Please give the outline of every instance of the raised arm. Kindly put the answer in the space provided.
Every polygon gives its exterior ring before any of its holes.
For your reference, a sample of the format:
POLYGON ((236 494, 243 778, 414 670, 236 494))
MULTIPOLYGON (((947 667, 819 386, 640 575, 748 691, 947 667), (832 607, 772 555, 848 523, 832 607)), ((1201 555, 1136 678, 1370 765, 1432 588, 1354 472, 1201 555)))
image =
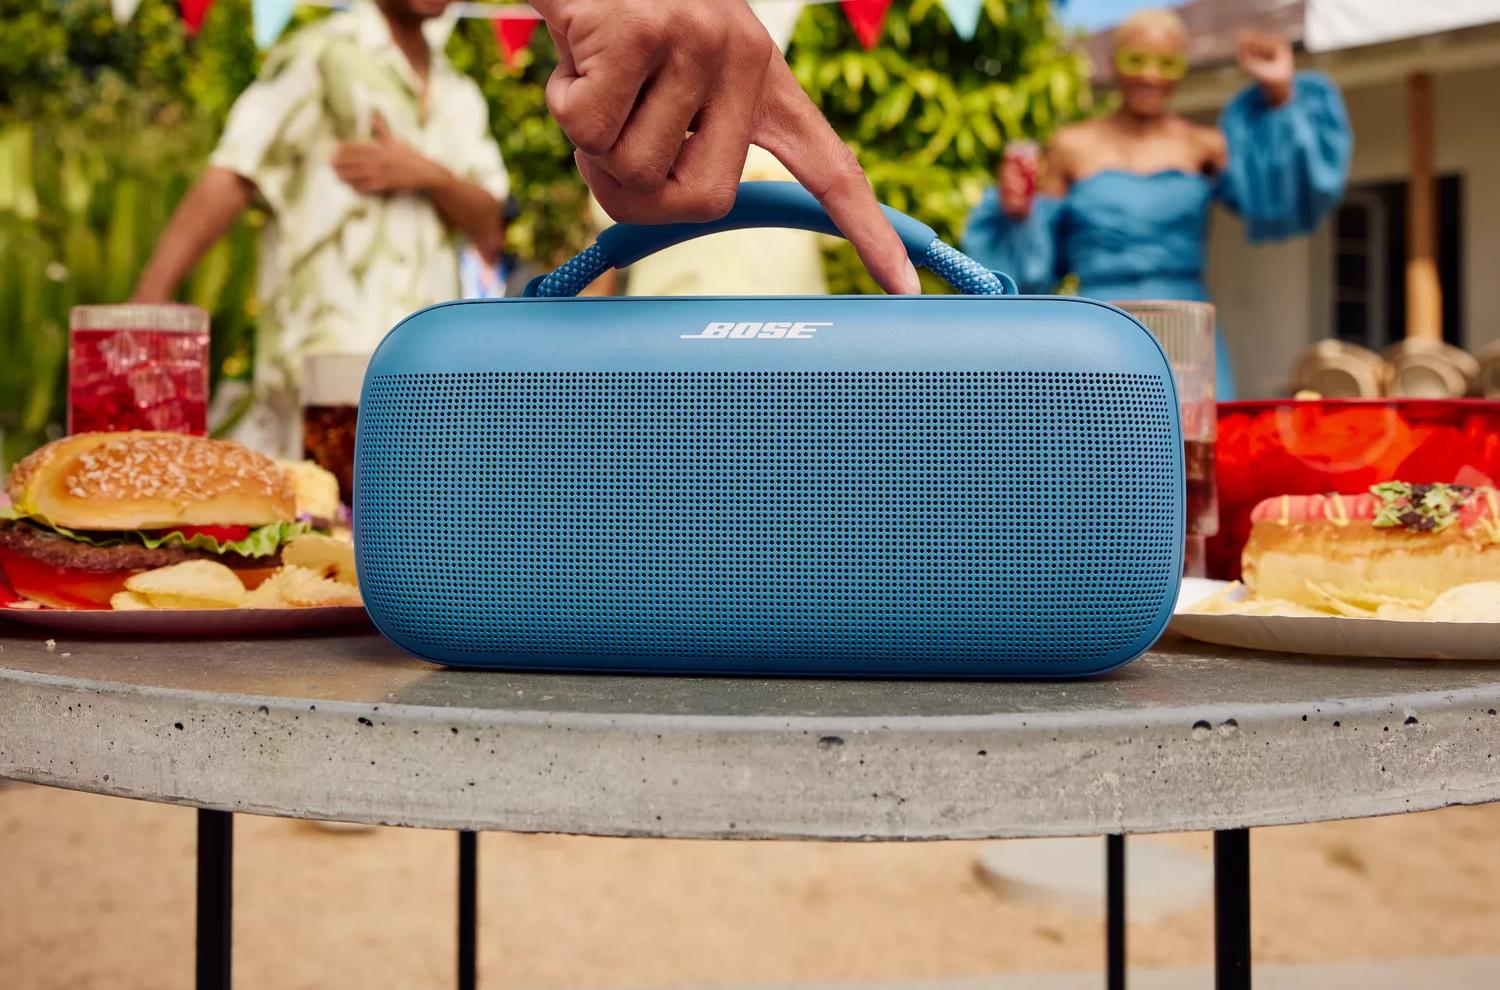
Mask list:
POLYGON ((211 165, 194 184, 178 204, 132 294, 131 301, 141 303, 158 303, 170 301, 181 282, 205 253, 227 230, 252 201, 256 189, 249 180, 228 169, 211 165))

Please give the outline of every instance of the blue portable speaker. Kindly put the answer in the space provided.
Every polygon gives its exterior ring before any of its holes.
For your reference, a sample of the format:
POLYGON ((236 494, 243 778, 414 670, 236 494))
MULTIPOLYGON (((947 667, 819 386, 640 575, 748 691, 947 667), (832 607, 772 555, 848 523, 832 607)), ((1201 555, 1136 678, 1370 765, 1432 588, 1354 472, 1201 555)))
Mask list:
POLYGON ((721 222, 612 228, 578 257, 528 286, 527 297, 441 304, 412 315, 389 332, 370 362, 359 411, 354 512, 359 576, 369 612, 380 629, 404 649, 441 665, 540 670, 928 677, 1051 677, 1095 674, 1134 659, 1161 634, 1179 590, 1184 520, 1183 448, 1171 369, 1152 335, 1122 310, 1080 298, 1026 297, 907 216, 887 210, 913 258, 967 294, 946 296, 567 298, 610 267, 622 267, 669 245, 719 230, 773 225, 837 233, 814 199, 795 184, 748 183, 721 222))

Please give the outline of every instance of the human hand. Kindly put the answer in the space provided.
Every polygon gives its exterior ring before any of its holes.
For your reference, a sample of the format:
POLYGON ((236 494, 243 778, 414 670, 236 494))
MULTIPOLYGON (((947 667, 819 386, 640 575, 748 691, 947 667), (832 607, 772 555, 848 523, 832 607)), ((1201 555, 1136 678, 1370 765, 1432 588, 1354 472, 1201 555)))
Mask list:
POLYGON ((1007 155, 1002 158, 998 174, 998 187, 1001 206, 1004 213, 1015 220, 1023 220, 1029 216, 1034 204, 1036 189, 1036 167, 1034 162, 1030 163, 1018 156, 1007 155))
POLYGON ((372 119, 371 127, 373 140, 340 143, 331 161, 332 167, 340 179, 361 193, 380 194, 426 191, 440 184, 446 174, 444 169, 395 136, 382 117, 377 114, 372 119))
POLYGON ((577 148, 575 157, 584 178, 607 213, 619 222, 655 223, 716 220, 732 207, 751 142, 774 154, 819 201, 887 292, 917 293, 921 286, 900 240, 879 207, 858 162, 796 82, 783 58, 744 0, 655 0, 648 4, 611 0, 535 0, 561 56, 547 87, 547 106, 577 148))
POLYGON ((1291 97, 1295 65, 1291 45, 1285 38, 1275 34, 1251 30, 1242 30, 1236 38, 1236 57, 1240 66, 1261 88, 1271 105, 1278 106, 1291 97))

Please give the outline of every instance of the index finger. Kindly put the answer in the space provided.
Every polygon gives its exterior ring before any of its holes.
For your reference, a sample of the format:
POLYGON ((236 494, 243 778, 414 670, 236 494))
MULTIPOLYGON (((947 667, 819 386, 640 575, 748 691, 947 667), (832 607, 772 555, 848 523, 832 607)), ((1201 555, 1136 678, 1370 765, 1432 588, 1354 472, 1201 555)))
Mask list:
POLYGON ((775 58, 767 75, 765 96, 753 141, 773 154, 823 206, 832 220, 854 247, 875 280, 890 294, 920 294, 920 282, 903 244, 878 204, 860 164, 798 84, 783 59, 775 58))

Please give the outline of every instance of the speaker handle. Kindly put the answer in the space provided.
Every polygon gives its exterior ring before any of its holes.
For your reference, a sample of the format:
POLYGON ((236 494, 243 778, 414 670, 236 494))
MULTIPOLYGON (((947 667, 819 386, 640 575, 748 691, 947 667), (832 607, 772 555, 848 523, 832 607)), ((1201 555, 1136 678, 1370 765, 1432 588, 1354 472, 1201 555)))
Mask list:
MULTIPOLYGON (((813 195, 794 182, 742 182, 733 206, 725 216, 713 222, 652 225, 617 224, 601 232, 593 244, 549 274, 535 278, 526 287, 525 296, 572 297, 610 268, 623 268, 662 249, 700 236, 729 230, 770 227, 800 229, 838 236, 842 234, 813 195)), ((939 239, 930 227, 888 206, 881 207, 903 242, 914 265, 927 268, 962 293, 980 295, 1017 294, 1016 284, 1008 275, 992 271, 939 239)))

